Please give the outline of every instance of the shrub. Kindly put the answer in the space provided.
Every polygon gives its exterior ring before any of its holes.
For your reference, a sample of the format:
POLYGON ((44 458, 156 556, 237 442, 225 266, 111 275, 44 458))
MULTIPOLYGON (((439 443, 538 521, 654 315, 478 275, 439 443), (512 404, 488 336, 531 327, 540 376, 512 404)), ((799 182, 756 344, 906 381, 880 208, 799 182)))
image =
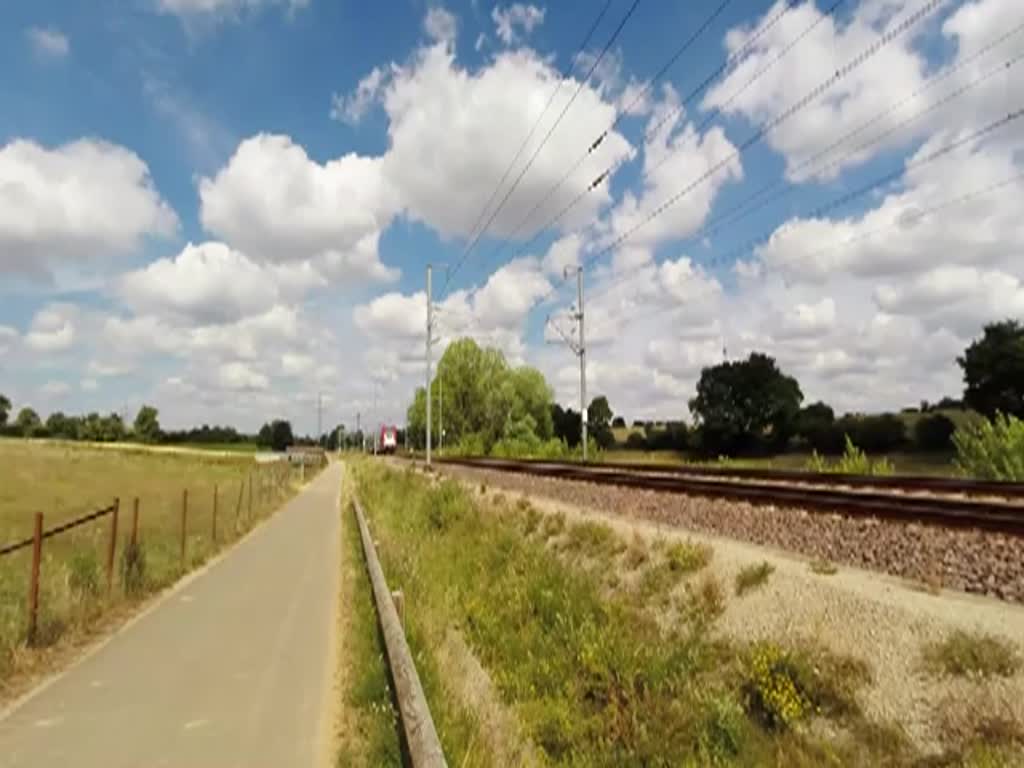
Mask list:
POLYGON ((669 546, 666 552, 666 559, 670 570, 679 573, 685 573, 699 570, 710 562, 713 553, 709 546, 688 541, 682 542, 677 542, 669 546))
POLYGON ((735 592, 739 596, 765 583, 776 568, 766 561, 759 564, 746 566, 737 575, 735 581, 735 592))
POLYGON ((94 597, 100 593, 100 570, 98 561, 94 552, 89 549, 75 551, 68 564, 68 584, 72 591, 79 597, 94 597))
POLYGON ((914 431, 915 443, 919 450, 929 452, 940 452, 949 450, 953 447, 952 438, 956 428, 952 420, 942 414, 933 414, 920 419, 915 426, 914 431))
POLYGON ((838 454, 842 452, 847 433, 844 427, 849 425, 845 422, 838 422, 831 424, 819 425, 809 429, 802 436, 812 450, 827 454, 838 454))
POLYGON ((997 637, 960 630, 956 630, 943 640, 926 646, 923 653, 924 662, 927 669, 933 673, 960 676, 969 675, 983 677, 997 675, 1007 677, 1015 674, 1021 665, 1021 661, 1012 646, 997 637))
POLYGON ((873 453, 879 453, 893 450, 902 446, 906 440, 906 429, 904 421, 895 415, 887 413, 875 416, 867 416, 856 421, 852 432, 852 436, 855 443, 864 450, 873 453))
POLYGON ((957 454, 955 462, 959 470, 965 475, 979 479, 1001 481, 1024 481, 1024 421, 1012 416, 997 414, 992 421, 982 420, 972 426, 959 429, 952 435, 957 454))
POLYGON ((646 450, 647 446, 647 442, 643 434, 637 432, 633 432, 628 435, 625 444, 625 448, 632 450, 646 450))
POLYGON ((812 706, 806 695, 797 686, 797 672, 791 656, 773 644, 765 644, 756 648, 749 663, 746 682, 744 689, 748 711, 769 728, 784 729, 792 726, 806 715, 812 706))

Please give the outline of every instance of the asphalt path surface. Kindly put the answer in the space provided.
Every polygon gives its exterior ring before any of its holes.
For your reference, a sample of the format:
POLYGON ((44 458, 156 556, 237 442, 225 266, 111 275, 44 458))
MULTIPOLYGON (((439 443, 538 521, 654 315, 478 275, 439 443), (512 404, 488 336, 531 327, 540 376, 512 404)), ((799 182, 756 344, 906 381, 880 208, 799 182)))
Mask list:
POLYGON ((269 520, 202 573, 177 588, 89 656, 21 702, 0 721, 0 766, 103 768, 157 766, 279 768, 317 765, 327 758, 331 726, 326 707, 330 693, 339 561, 339 497, 342 466, 334 462, 269 520))

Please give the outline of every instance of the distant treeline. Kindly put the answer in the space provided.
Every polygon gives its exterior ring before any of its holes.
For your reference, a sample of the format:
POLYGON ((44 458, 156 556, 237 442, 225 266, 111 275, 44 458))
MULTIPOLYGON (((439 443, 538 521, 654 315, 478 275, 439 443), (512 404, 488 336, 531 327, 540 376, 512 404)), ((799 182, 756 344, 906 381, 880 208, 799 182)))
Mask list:
MULTIPOLYGON (((283 450, 291 444, 316 444, 316 438, 305 436, 295 436, 288 421, 278 419, 264 425, 258 434, 248 434, 230 426, 211 425, 175 430, 166 430, 160 427, 158 410, 154 406, 142 405, 132 423, 127 423, 118 412, 104 415, 94 412, 84 415, 68 415, 59 411, 52 413, 43 421, 32 407, 22 407, 11 420, 11 401, 0 393, 0 436, 31 438, 49 438, 95 442, 132 442, 175 445, 186 444, 207 445, 255 444, 261 447, 283 450)), ((325 437, 320 443, 329 442, 325 437)))

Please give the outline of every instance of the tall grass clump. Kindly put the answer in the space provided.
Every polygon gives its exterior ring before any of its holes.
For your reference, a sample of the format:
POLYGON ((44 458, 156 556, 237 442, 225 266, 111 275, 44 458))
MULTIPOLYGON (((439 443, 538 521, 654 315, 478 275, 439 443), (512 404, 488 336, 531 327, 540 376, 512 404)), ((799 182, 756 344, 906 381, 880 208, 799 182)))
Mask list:
POLYGON ((894 465, 886 458, 872 459, 862 450, 854 444, 848 434, 845 438, 845 449, 843 455, 834 461, 830 461, 814 451, 805 465, 805 469, 812 472, 883 476, 893 475, 894 465))
POLYGON ((997 481, 1024 481, 1024 421, 1014 416, 999 413, 991 420, 982 420, 957 430, 952 437, 956 452, 955 465, 961 474, 975 479, 997 481))
POLYGON ((935 674, 981 677, 1002 676, 1007 677, 1016 673, 1021 667, 1021 659, 1012 645, 1002 639, 989 635, 956 630, 943 640, 926 646, 923 655, 926 668, 935 674))

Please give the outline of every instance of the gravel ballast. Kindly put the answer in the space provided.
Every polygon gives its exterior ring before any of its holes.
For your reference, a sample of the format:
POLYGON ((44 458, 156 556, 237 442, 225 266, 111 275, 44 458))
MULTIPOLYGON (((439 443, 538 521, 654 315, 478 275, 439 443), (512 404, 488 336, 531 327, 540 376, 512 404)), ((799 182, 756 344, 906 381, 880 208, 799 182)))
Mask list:
POLYGON ((1024 538, 970 529, 952 529, 935 526, 723 500, 462 467, 444 466, 441 471, 467 480, 556 500, 586 509, 624 515, 656 523, 779 548, 814 558, 883 572, 930 585, 1024 603, 1024 538))

